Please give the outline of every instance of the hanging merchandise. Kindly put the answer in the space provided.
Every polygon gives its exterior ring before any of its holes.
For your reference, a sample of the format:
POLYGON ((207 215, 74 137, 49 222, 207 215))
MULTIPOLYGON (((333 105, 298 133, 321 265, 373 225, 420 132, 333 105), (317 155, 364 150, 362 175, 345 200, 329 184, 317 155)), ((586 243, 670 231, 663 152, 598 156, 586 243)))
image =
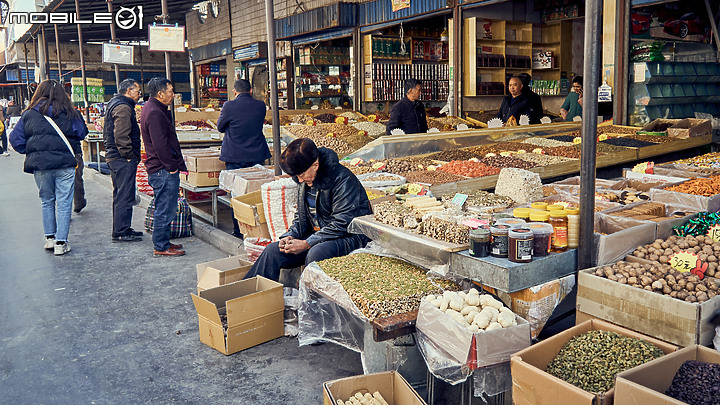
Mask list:
POLYGON ((607 77, 603 78, 603 84, 599 87, 598 96, 598 102, 611 102, 612 100, 612 87, 607 84, 607 77))

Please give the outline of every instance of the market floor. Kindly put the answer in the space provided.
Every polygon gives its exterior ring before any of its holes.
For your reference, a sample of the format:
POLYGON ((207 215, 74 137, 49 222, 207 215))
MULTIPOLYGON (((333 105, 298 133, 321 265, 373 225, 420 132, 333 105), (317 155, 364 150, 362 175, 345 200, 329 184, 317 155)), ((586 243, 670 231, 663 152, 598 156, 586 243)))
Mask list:
MULTIPOLYGON (((363 373, 359 354, 333 344, 299 347, 296 339, 283 337, 227 357, 199 342, 197 316, 190 295, 196 287, 195 263, 226 257, 222 252, 196 238, 180 239, 188 251, 185 257, 154 258, 149 234, 143 242, 123 244, 111 243, 111 191, 92 181, 85 181, 88 205, 80 214, 73 214, 69 240, 73 251, 58 258, 43 249, 40 201, 32 176, 22 172, 23 157, 12 151, 10 157, 0 157, 0 334, 0 404, 125 404, 148 403, 226 404, 322 403, 322 382, 363 373)), ((135 210, 133 227, 141 231, 144 210, 135 210)))

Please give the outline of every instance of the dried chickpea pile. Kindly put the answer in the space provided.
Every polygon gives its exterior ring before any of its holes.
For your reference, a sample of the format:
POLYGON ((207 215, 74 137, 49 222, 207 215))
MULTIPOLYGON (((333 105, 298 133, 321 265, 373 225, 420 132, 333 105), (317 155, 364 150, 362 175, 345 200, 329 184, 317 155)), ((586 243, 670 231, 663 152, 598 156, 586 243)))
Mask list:
POLYGON ((360 253, 324 260, 317 263, 320 268, 329 276, 340 283, 353 301, 364 315, 370 319, 381 318, 417 310, 423 297, 430 294, 440 294, 446 290, 459 290, 458 286, 451 282, 443 280, 429 280, 424 269, 398 259, 383 257, 366 253, 360 253))
POLYGON ((501 171, 499 168, 487 165, 483 163, 471 161, 465 161, 455 160, 443 165, 436 170, 438 170, 458 175, 470 177, 480 177, 497 174, 501 171))
POLYGON ((718 295, 718 286, 714 279, 706 278, 700 281, 699 277, 688 272, 679 272, 666 264, 657 264, 635 263, 621 261, 614 264, 597 268, 594 274, 620 283, 654 292, 688 302, 704 302, 718 295))
POLYGON ((719 265, 718 260, 720 257, 720 242, 714 242, 711 238, 704 235, 695 236, 689 235, 687 236, 671 236, 665 240, 659 239, 652 244, 639 247, 631 254, 637 257, 666 264, 669 264, 669 257, 674 253, 686 250, 691 250, 698 254, 698 258, 704 262, 708 263, 708 268, 706 272, 707 276, 714 276, 719 265))
POLYGON ((708 178, 695 178, 674 186, 665 187, 666 190, 689 194, 710 197, 719 193, 720 193, 720 175, 716 175, 708 178))

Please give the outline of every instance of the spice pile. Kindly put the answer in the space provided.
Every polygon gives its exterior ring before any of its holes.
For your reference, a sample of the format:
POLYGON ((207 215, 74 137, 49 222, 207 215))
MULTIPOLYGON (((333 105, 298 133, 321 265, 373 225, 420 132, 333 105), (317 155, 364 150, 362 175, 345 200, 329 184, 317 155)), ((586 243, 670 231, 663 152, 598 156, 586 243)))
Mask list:
POLYGON ((666 190, 683 193, 708 197, 710 197, 716 194, 720 193, 720 175, 716 175, 708 178, 698 178, 692 179, 677 185, 664 188, 666 190))
POLYGON ((535 163, 518 158, 513 155, 509 156, 491 156, 480 159, 481 163, 498 168, 516 168, 527 169, 532 168, 538 166, 535 163))
POLYGON ((547 372, 586 391, 596 393, 603 393, 614 387, 616 374, 660 357, 664 354, 657 346, 643 340, 624 336, 613 332, 594 330, 574 337, 562 348, 560 352, 547 366, 547 372))
POLYGON ((701 280, 697 276, 687 272, 679 272, 666 264, 633 263, 621 261, 614 264, 597 268, 594 274, 601 277, 637 288, 643 289, 688 302, 704 302, 716 296, 718 292, 717 282, 708 278, 701 280))
POLYGON ((500 168, 489 166, 483 163, 465 160, 466 161, 455 160, 441 166, 437 170, 468 177, 480 177, 497 174, 500 172, 500 168))
POLYGON ((451 282, 443 280, 429 280, 424 269, 398 259, 383 257, 365 253, 360 253, 319 261, 318 265, 326 274, 341 284, 352 300, 366 317, 370 319, 381 318, 417 310, 421 299, 428 294, 436 294, 441 293, 445 290, 457 290, 458 286, 451 282))
POLYGON ((703 362, 692 360, 688 360, 683 363, 675 375, 670 386, 664 394, 690 405, 708 405, 717 404, 720 399, 720 364, 703 362))

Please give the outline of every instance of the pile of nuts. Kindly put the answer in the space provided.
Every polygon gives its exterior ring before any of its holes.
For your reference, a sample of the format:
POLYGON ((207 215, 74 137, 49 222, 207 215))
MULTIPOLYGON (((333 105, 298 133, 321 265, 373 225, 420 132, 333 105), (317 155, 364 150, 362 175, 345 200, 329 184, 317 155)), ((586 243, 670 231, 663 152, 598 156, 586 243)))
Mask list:
POLYGON ((304 125, 309 121, 313 119, 312 117, 306 114, 300 114, 298 115, 292 116, 291 121, 292 119, 292 123, 300 124, 304 125))
POLYGON ((307 137, 314 141, 318 147, 325 147, 333 150, 340 155, 345 155, 353 152, 356 148, 352 148, 347 142, 339 138, 327 137, 327 128, 301 125, 303 126, 290 126, 286 129, 299 138, 307 137))
POLYGON ((429 280, 424 269, 398 259, 383 257, 366 253, 360 253, 318 261, 317 265, 329 276, 340 283, 355 304, 365 316, 371 320, 414 311, 419 308, 420 300, 428 294, 440 294, 446 290, 459 290, 458 286, 451 282, 443 280, 429 280))
POLYGON ((380 123, 365 121, 367 122, 359 122, 351 124, 354 128, 360 131, 365 131, 371 137, 376 137, 381 136, 386 134, 386 126, 380 123))
POLYGON ((480 177, 497 174, 500 172, 499 168, 487 165, 483 163, 465 160, 463 161, 459 160, 455 160, 441 166, 437 170, 468 177, 480 177))
POLYGON ((348 168, 351 172, 357 176, 359 175, 376 172, 372 167, 368 166, 355 166, 344 163, 342 163, 344 166, 348 168))
POLYGON ((473 158, 479 158, 484 157, 484 154, 480 155, 471 150, 465 149, 458 149, 454 150, 447 150, 439 152, 433 154, 428 157, 430 159, 447 162, 454 160, 465 160, 473 158))
POLYGON ((313 118, 316 120, 323 123, 333 123, 337 117, 336 115, 328 113, 324 113, 316 116, 313 118))
POLYGON ((665 394, 682 402, 692 405, 708 405, 716 403, 720 397, 720 386, 717 381, 720 381, 720 364, 703 362, 692 360, 687 360, 681 366, 675 375, 670 386, 666 391, 665 394))
POLYGON ((365 121, 365 118, 360 114, 352 111, 348 111, 342 113, 337 116, 341 117, 348 118, 348 120, 365 121))
MULTIPOLYGON (((606 134, 622 134, 635 135, 639 128, 633 127, 627 127, 612 125, 607 125, 605 126, 598 126, 597 131, 597 135, 606 134)), ((575 131, 578 132, 580 131, 575 131)))
POLYGON ((489 166, 500 168, 504 168, 508 167, 526 169, 532 168, 537 166, 537 164, 525 160, 519 159, 514 156, 491 156, 480 159, 480 162, 485 164, 489 166))
POLYGON ((699 277, 688 272, 679 272, 666 264, 633 263, 621 261, 611 265, 598 267, 594 274, 620 283, 654 292, 688 302, 695 302, 702 303, 712 298, 718 294, 718 286, 715 280, 707 278, 700 281, 699 277))
POLYGON ((500 154, 507 151, 516 152, 529 152, 534 148, 530 145, 519 142, 497 142, 499 143, 478 146, 465 149, 474 153, 480 157, 485 157, 489 153, 500 154))
MULTIPOLYGON (((503 196, 477 189, 470 190, 464 190, 459 193, 468 195, 464 205, 467 206, 476 206, 480 207, 491 206, 504 206, 507 208, 513 205, 514 201, 509 197, 503 196)), ((442 202, 449 202, 453 200, 455 193, 443 195, 441 197, 442 202)))
POLYGON ((644 135, 627 135, 622 138, 631 139, 653 143, 663 143, 677 141, 679 138, 675 138, 666 136, 644 135))
POLYGON ((412 209, 397 201, 386 201, 378 204, 373 207, 374 217, 377 221, 385 224, 410 230, 417 228, 420 223, 416 218, 415 213, 412 209))
POLYGON ((562 163, 570 161, 574 159, 542 154, 530 153, 519 153, 512 156, 526 161, 535 163, 540 166, 545 166, 555 164, 562 163))
POLYGON ((572 142, 563 142, 558 140, 546 138, 538 137, 531 137, 521 142, 542 147, 547 147, 568 146, 572 146, 572 142))
POLYGON ((601 144, 608 144, 616 146, 627 147, 640 148, 657 144, 646 140, 641 140, 635 139, 628 137, 618 137, 616 138, 610 138, 604 141, 598 143, 598 147, 601 144))
POLYGON ((466 179, 467 178, 461 176, 442 171, 415 170, 404 174, 408 182, 414 182, 433 185, 455 182, 466 179))
POLYGON ((574 337, 564 345, 560 352, 548 365, 546 371, 551 374, 588 392, 599 393, 606 392, 614 387, 616 374, 660 357, 664 354, 658 347, 646 341, 621 335, 617 333, 599 330, 593 330, 574 337))
POLYGON ((716 168, 720 168, 720 152, 712 152, 706 154, 686 159, 677 160, 677 161, 671 163, 690 165, 700 167, 716 168))
POLYGON ((579 159, 581 155, 581 151, 573 146, 562 146, 560 147, 549 147, 544 149, 547 155, 557 156, 562 157, 575 159, 579 159))
POLYGON ((371 176, 368 177, 363 179, 363 181, 371 182, 392 181, 396 181, 399 179, 398 177, 385 174, 383 174, 379 172, 377 175, 371 176))
POLYGON ((714 242, 710 237, 703 235, 694 236, 690 235, 682 237, 673 235, 665 240, 658 239, 652 244, 639 247, 631 254, 637 257, 666 264, 669 263, 669 256, 674 253, 686 250, 692 250, 697 253, 700 260, 708 263, 707 275, 714 276, 718 265, 718 258, 720 258, 720 242, 714 242))
POLYGON ((716 194, 720 193, 720 175, 716 175, 708 178, 695 178, 674 186, 665 187, 666 190, 689 194, 710 197, 716 194))

